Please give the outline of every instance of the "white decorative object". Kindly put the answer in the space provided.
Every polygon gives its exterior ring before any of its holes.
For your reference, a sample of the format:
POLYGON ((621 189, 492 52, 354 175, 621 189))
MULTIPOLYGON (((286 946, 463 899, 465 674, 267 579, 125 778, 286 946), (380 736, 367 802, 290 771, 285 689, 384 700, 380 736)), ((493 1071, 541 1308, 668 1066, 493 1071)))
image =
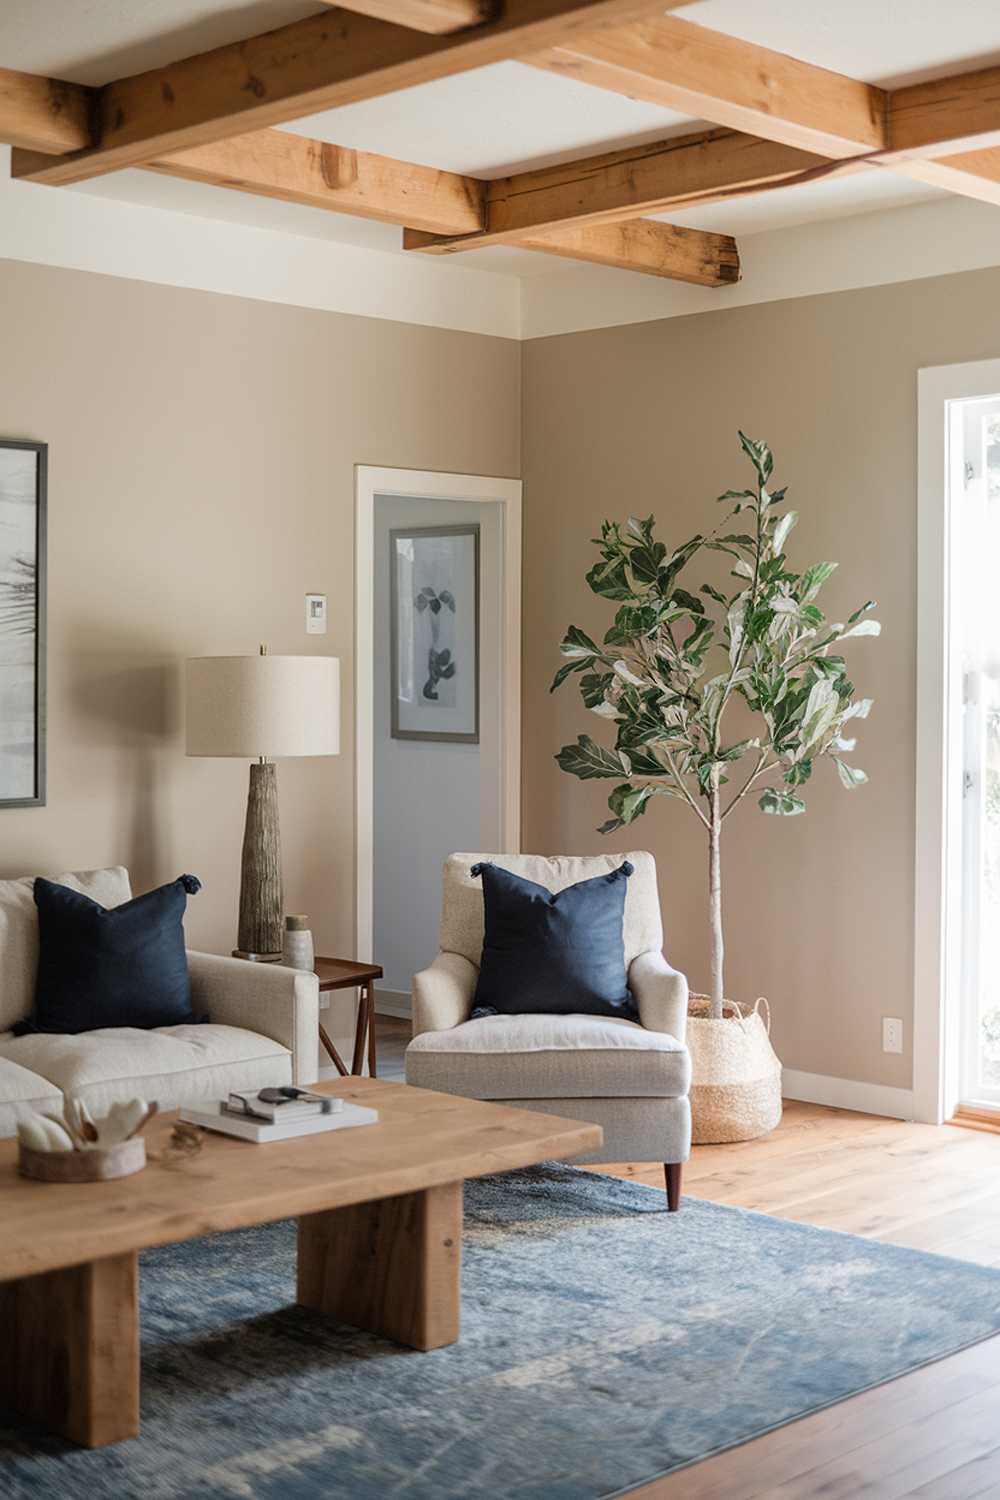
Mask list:
POLYGON ((285 931, 283 961, 287 966, 309 972, 314 970, 315 960, 313 936, 308 926, 308 917, 304 915, 288 915, 285 920, 285 931))
POLYGON ((138 1098, 113 1104, 104 1120, 95 1121, 83 1101, 69 1097, 66 1102, 63 1119, 51 1114, 29 1112, 16 1122, 19 1146, 18 1167, 20 1174, 40 1181, 59 1182, 80 1182, 108 1180, 129 1175, 142 1169, 146 1162, 145 1144, 140 1132, 157 1111, 158 1105, 138 1098))

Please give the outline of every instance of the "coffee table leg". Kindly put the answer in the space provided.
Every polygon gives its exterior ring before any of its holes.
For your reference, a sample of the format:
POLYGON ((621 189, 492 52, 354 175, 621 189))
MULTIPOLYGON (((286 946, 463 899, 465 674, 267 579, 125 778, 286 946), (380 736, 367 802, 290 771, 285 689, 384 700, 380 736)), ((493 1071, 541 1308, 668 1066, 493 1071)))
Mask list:
POLYGON ((298 1224, 298 1302, 341 1321, 424 1351, 453 1343, 459 1337, 462 1182, 454 1182, 413 1193, 300 1217, 298 1224))
POLYGON ((0 1369, 0 1392, 15 1409, 64 1437, 88 1447, 97 1447, 135 1436, 139 1433, 139 1362, 138 1265, 136 1253, 126 1253, 74 1267, 0 1284, 0 1324, 4 1331, 4 1351, 0 1369))

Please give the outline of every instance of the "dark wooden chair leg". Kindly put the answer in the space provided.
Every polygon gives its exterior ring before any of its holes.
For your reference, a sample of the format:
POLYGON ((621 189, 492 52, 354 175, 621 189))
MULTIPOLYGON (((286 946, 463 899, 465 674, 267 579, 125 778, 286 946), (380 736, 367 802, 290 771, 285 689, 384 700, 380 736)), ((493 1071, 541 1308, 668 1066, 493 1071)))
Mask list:
POLYGON ((368 1049, 369 1076, 374 1079, 377 1075, 375 995, 373 985, 369 984, 368 1049))
POLYGON ((676 1212, 680 1206, 682 1171, 682 1163, 667 1163, 664 1167, 668 1208, 669 1212, 676 1212))

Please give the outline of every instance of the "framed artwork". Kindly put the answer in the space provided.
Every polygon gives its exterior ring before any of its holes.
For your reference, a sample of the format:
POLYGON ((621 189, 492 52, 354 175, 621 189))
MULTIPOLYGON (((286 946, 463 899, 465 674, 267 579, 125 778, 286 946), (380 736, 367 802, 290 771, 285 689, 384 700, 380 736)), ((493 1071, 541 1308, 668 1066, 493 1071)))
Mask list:
POLYGON ((38 806, 45 803, 45 600, 47 444, 26 441, 0 440, 0 808, 38 806))
POLYGON ((391 736, 397 739, 479 743, 479 602, 480 526, 476 524, 390 530, 391 736))

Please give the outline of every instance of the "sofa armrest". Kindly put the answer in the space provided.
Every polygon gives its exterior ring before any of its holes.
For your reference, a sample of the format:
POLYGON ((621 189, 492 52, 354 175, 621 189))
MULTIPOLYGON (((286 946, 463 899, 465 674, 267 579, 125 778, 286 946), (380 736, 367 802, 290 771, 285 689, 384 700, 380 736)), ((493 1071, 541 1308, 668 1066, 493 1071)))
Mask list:
POLYGON ((292 1081, 298 1085, 312 1085, 318 1078, 319 988, 316 974, 274 965, 191 951, 187 954, 192 994, 192 1006, 196 1014, 207 1013, 211 1021, 253 1031, 279 1042, 292 1052, 292 1081))
POLYGON ((688 1001, 688 983, 685 976, 671 967, 661 953, 652 951, 639 955, 629 967, 629 984, 638 1006, 641 1024, 648 1030, 670 1034, 681 1043, 685 1042, 688 1001))
POLYGON ((469 1019, 478 976, 477 967, 463 956, 449 952, 440 952, 429 967, 414 976, 412 992, 412 1033, 414 1037, 424 1032, 450 1029, 469 1019))

